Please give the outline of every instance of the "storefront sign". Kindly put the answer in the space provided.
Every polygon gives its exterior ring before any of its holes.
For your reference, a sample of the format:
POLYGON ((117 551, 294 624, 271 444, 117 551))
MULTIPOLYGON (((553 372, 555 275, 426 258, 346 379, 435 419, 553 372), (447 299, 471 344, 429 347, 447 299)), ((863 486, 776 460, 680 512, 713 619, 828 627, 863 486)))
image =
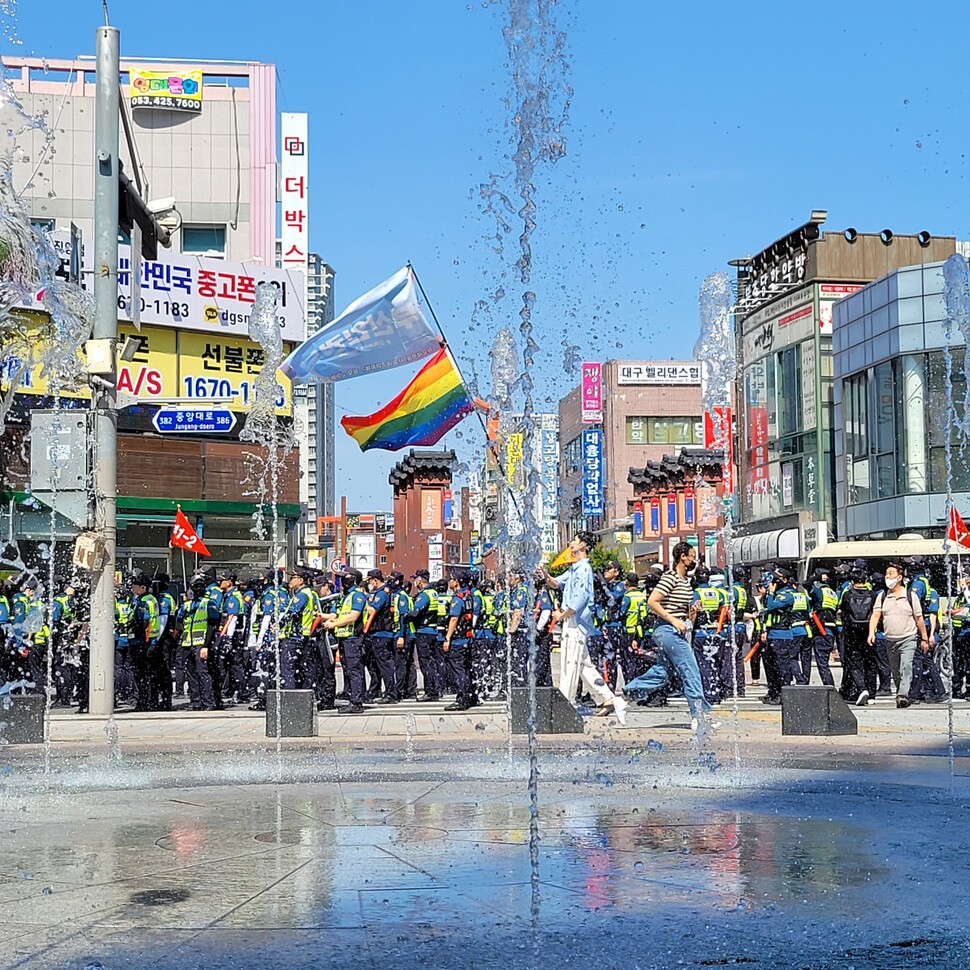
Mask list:
POLYGON ((524 437, 522 433, 512 433, 507 436, 507 470, 508 480, 510 484, 514 482, 516 471, 523 458, 523 447, 524 437))
POLYGON ((702 372, 700 363, 691 361, 652 362, 646 361, 618 362, 617 385, 700 385, 702 381, 702 372))
POLYGON ((309 249, 308 161, 308 115, 304 113, 283 113, 281 117, 281 132, 282 146, 280 182, 281 200, 281 262, 284 268, 293 268, 306 273, 309 249))
POLYGON ((595 428, 582 431, 582 454, 581 458, 582 476, 582 515, 602 515, 604 511, 603 481, 604 477, 602 445, 603 437, 601 429, 595 428))
POLYGON ((156 108, 185 111, 198 113, 202 111, 203 88, 203 72, 199 70, 189 70, 149 71, 138 69, 129 69, 129 85, 131 104, 132 108, 156 108))
POLYGON ((784 509, 791 509, 794 503, 793 488, 793 462, 787 462, 782 464, 781 468, 782 484, 782 501, 784 509))
POLYGON ((602 376, 602 364, 598 362, 585 362, 582 366, 581 401, 582 409, 582 422, 596 424, 601 423, 603 419, 602 376))
POLYGON ((819 330, 822 335, 831 335, 833 331, 833 309, 834 303, 862 289, 862 284, 820 284, 819 289, 819 330))
MULTIPOLYGON (((254 263, 236 263, 213 258, 160 252, 157 261, 144 261, 140 302, 142 323, 167 325, 182 329, 247 335, 257 284, 267 281, 279 289, 276 317, 285 340, 299 342, 304 339, 303 273, 292 270, 265 269, 254 263)), ((119 247, 118 319, 130 320, 131 259, 129 247, 119 247)))
MULTIPOLYGON (((265 352, 261 346, 252 341, 235 337, 184 332, 179 335, 179 383, 178 396, 203 400, 207 398, 233 398, 225 406, 235 411, 248 411, 253 403, 255 394, 255 380, 265 361, 265 352)), ((292 383, 281 373, 277 371, 277 393, 275 404, 278 414, 285 415, 292 413, 292 383)))
MULTIPOLYGON (((812 340, 801 343, 802 410, 803 414, 803 431, 809 432, 815 429, 817 421, 816 392, 817 376, 815 344, 812 340)), ((829 319, 831 324, 831 315, 829 319)))

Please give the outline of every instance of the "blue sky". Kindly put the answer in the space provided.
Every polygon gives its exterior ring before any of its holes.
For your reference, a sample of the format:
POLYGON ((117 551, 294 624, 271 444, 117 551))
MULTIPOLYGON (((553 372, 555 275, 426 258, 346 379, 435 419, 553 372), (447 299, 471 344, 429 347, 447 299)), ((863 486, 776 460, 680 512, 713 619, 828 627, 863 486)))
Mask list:
MULTIPOLYGON (((945 17, 900 1, 843 3, 660 4, 649 0, 561 0, 573 92, 565 158, 540 179, 534 274, 536 336, 540 344, 536 405, 550 408, 578 379, 564 370, 564 340, 585 359, 689 357, 697 331, 697 290, 703 277, 737 256, 753 253, 807 218, 812 208, 829 209, 828 229, 920 231, 970 238, 966 53, 970 8, 952 4, 945 17)), ((335 267, 338 309, 412 259, 465 370, 488 374, 487 349, 498 323, 515 323, 517 288, 483 238, 494 226, 478 209, 477 186, 507 168, 509 76, 502 36, 503 7, 453 0, 258 3, 203 0, 176 7, 112 0, 112 21, 121 29, 123 55, 269 61, 279 66, 278 108, 310 113, 312 247, 335 267), (483 321, 472 323, 473 308, 501 283, 511 295, 483 321)), ((101 0, 21 0, 17 21, 24 52, 60 58, 91 51, 101 0)), ((356 509, 390 506, 386 472, 399 456, 360 453, 338 427, 338 484, 356 509)), ((337 385, 337 407, 360 415, 384 403, 410 378, 408 369, 337 385)), ((472 418, 446 440, 461 448, 480 438, 472 418)))

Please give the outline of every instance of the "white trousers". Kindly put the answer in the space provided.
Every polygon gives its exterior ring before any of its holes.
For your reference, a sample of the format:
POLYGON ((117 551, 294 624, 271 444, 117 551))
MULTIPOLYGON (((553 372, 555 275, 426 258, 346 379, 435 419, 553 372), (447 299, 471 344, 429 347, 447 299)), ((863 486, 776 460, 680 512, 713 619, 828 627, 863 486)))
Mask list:
POLYGON ((560 643, 560 668, 559 689, 570 703, 574 703, 579 679, 582 678, 583 682, 596 704, 600 706, 614 703, 614 695, 591 660, 587 646, 587 634, 579 628, 574 618, 570 617, 563 622, 560 643))

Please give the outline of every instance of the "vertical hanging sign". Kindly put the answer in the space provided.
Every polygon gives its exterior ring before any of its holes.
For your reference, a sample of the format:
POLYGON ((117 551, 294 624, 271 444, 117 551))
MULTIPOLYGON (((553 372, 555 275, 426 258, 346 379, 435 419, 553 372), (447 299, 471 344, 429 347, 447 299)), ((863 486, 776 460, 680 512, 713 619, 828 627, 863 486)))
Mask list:
POLYGON ((643 503, 638 501, 634 503, 633 510, 634 508, 633 520, 634 538, 637 539, 641 537, 643 533, 643 503))
POLYGON ((309 241, 308 228, 308 115, 304 113, 281 113, 282 158, 281 163, 281 232, 280 264, 282 268, 299 270, 303 273, 304 285, 304 307, 306 307, 306 280, 308 269, 309 241))
POLYGON ((729 493, 733 491, 733 456, 732 409, 728 407, 716 407, 709 411, 704 411, 704 445, 705 449, 722 451, 724 455, 723 466, 723 475, 725 491, 729 493))
POLYGON ((685 524, 693 527, 695 518, 695 505, 694 492, 692 488, 686 488, 684 494, 684 512, 685 524))
POLYGON ((602 364, 598 362, 585 362, 582 366, 581 401, 583 423, 599 424, 603 420, 602 397, 602 364))
POLYGON ((650 501, 650 531, 656 535, 660 532, 660 497, 652 497, 650 501))
POLYGON ((604 514, 603 478, 602 431, 597 428, 582 431, 582 515, 600 515, 604 514))
POLYGON ((677 526, 677 497, 675 492, 670 492, 667 496, 667 528, 670 530, 676 530, 677 526))

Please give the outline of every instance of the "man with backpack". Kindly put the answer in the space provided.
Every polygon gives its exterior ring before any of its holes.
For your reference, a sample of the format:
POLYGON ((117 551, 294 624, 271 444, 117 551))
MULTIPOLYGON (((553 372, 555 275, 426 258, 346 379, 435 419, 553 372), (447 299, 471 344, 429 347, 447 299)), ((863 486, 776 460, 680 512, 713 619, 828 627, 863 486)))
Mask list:
POLYGON ((853 568, 849 576, 849 585, 843 590, 839 601, 838 614, 842 624, 842 637, 844 654, 843 683, 842 693, 846 700, 853 701, 858 706, 866 706, 875 698, 877 687, 877 672, 875 630, 870 633, 874 593, 867 583, 865 571, 853 568))
POLYGON ((877 596, 873 605, 868 631, 867 644, 874 646, 877 626, 882 622, 896 689, 896 706, 901 709, 910 706, 909 692, 913 673, 913 660, 916 649, 921 649, 923 653, 929 653, 930 641, 920 602, 912 587, 907 588, 902 581, 902 570, 897 563, 889 563, 886 568, 884 578, 887 590, 877 596))

